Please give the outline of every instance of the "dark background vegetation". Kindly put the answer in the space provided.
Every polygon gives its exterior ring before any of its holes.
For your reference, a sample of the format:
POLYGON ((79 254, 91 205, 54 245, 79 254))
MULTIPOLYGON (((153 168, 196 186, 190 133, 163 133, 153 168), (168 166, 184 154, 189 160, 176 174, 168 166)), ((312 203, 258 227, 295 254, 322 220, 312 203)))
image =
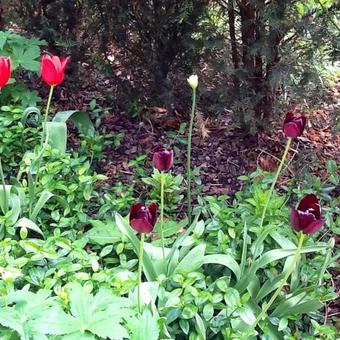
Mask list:
POLYGON ((187 75, 196 71, 201 79, 201 97, 200 108, 206 115, 217 115, 224 112, 226 108, 233 114, 234 122, 246 130, 254 133, 266 126, 280 113, 302 99, 313 98, 324 86, 325 66, 331 66, 339 57, 339 26, 336 21, 340 11, 340 2, 328 0, 309 0, 305 1, 287 0, 153 0, 109 0, 58 1, 40 0, 6 0, 1 3, 1 27, 23 31, 46 40, 50 52, 71 55, 73 60, 72 83, 76 84, 80 67, 84 62, 107 74, 118 89, 108 99, 117 102, 122 108, 140 107, 145 104, 162 106, 175 113, 185 101, 181 89, 187 75))

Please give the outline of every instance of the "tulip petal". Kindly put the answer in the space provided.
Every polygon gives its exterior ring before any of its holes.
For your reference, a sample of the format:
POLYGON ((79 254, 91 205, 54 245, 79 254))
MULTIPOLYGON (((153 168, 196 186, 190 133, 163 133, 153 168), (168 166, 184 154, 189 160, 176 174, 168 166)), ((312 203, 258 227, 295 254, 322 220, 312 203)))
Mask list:
POLYGON ((51 86, 53 85, 57 85, 59 78, 60 77, 56 77, 57 71, 55 66, 53 62, 49 56, 44 56, 41 63, 41 74, 42 78, 47 84, 51 86))
POLYGON ((61 65, 61 70, 64 71, 66 67, 70 60, 70 57, 64 57, 66 58, 62 58, 60 59, 61 65))
POLYGON ((301 200, 297 208, 297 210, 304 211, 306 211, 311 208, 315 208, 316 205, 319 206, 319 202, 317 197, 313 194, 308 194, 301 200))
POLYGON ((293 112, 287 112, 286 116, 285 117, 284 124, 288 123, 292 121, 293 121, 294 117, 294 116, 293 112))
POLYGON ((306 117, 302 116, 301 115, 298 119, 300 123, 300 127, 301 133, 301 135, 305 127, 307 119, 306 121, 306 117))
POLYGON ((143 206, 143 205, 139 203, 135 203, 137 204, 132 205, 130 209, 130 222, 131 220, 131 219, 135 219, 137 216, 138 212, 143 206))
POLYGON ((64 58, 60 58, 57 56, 44 55, 42 58, 41 65, 41 75, 43 79, 48 85, 53 86, 59 85, 64 79, 64 71, 66 66, 69 59, 69 57, 64 58))
POLYGON ((0 88, 3 88, 8 82, 10 78, 11 74, 11 61, 10 57, 0 57, 0 88))
POLYGON ((305 234, 309 234, 314 233, 320 230, 323 225, 326 222, 322 219, 318 219, 320 220, 316 220, 311 223, 305 228, 301 231, 305 234))
POLYGON ((300 130, 296 123, 294 122, 289 122, 285 124, 284 125, 283 129, 286 136, 291 138, 295 138, 301 135, 300 130))
POLYGON ((151 219, 150 223, 154 226, 156 224, 157 218, 157 213, 158 205, 155 203, 153 203, 149 205, 149 208, 148 208, 151 215, 151 219))
POLYGON ((140 233, 148 233, 152 232, 153 228, 153 227, 147 220, 143 219, 132 219, 131 221, 130 219, 130 224, 133 229, 140 233))
POLYGON ((297 210, 296 209, 292 209, 291 211, 290 218, 290 222, 292 226, 296 231, 300 231, 300 225, 299 214, 297 210))

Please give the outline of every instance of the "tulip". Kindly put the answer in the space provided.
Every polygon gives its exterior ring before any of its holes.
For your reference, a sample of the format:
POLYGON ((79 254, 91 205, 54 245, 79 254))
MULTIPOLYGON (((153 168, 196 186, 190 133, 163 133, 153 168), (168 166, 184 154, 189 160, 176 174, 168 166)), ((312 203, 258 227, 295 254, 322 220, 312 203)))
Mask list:
POLYGON ((300 116, 296 117, 292 112, 288 112, 286 115, 284 122, 283 129, 286 136, 290 138, 295 138, 301 136, 303 132, 304 128, 306 124, 306 119, 304 116, 300 116))
POLYGON ((314 194, 309 194, 304 197, 300 202, 297 209, 292 209, 290 216, 291 225, 296 231, 300 231, 305 234, 310 234, 319 231, 323 225, 325 221, 321 218, 321 211, 318 199, 314 194))
POLYGON ((131 206, 129 219, 130 225, 133 229, 140 233, 150 233, 153 229, 157 219, 157 204, 153 203, 148 207, 138 203, 131 206))
POLYGON ((174 158, 174 154, 173 150, 166 150, 165 148, 161 147, 157 147, 155 150, 153 157, 153 166, 154 168, 159 170, 160 171, 168 171, 173 165, 174 158))
POLYGON ((8 82, 11 76, 11 58, 9 57, 0 56, 0 89, 4 87, 8 82))
POLYGON ((196 75, 191 75, 187 80, 187 81, 192 89, 197 89, 198 85, 198 76, 196 75))
POLYGON ((63 82, 65 69, 70 59, 70 57, 62 58, 57 57, 59 56, 53 56, 45 54, 42 58, 41 63, 41 75, 44 82, 51 86, 56 86, 63 82))
POLYGON ((141 234, 141 241, 140 239, 138 258, 139 256, 138 267, 138 292, 137 290, 138 308, 139 312, 141 312, 141 293, 142 273, 143 259, 144 247, 145 233, 153 232, 152 231, 157 220, 157 204, 153 203, 148 207, 138 203, 131 206, 130 213, 129 221, 132 228, 141 234))

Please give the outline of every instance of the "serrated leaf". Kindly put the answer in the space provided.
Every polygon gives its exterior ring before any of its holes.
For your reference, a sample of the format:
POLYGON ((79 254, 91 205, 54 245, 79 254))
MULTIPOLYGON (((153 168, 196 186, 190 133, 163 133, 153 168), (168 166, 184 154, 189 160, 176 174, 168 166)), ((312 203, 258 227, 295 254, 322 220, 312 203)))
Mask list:
POLYGON ((130 331, 130 335, 129 340, 158 340, 159 334, 160 333, 158 325, 157 320, 151 313, 149 310, 145 310, 142 315, 136 316, 138 317, 133 317, 127 320, 127 327, 130 331))

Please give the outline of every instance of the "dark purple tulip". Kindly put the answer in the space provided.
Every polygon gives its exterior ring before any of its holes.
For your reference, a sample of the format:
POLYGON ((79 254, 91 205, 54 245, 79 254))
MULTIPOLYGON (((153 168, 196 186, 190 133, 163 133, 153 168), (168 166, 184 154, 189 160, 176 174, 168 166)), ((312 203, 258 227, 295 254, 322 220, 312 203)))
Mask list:
POLYGON ((286 116, 284 121, 283 130, 286 136, 291 138, 295 138, 302 135, 304 128, 306 124, 306 119, 304 116, 300 116, 296 117, 292 112, 287 112, 286 116))
POLYGON ((308 194, 301 200, 297 208, 298 209, 292 209, 290 217, 291 224, 296 231, 301 231, 305 234, 310 234, 319 231, 323 225, 325 221, 321 217, 321 212, 319 202, 317 197, 313 194, 308 194))
POLYGON ((152 232, 157 219, 157 208, 158 208, 156 203, 153 203, 148 207, 138 203, 131 206, 129 220, 130 226, 135 230, 140 233, 147 233, 152 232))
POLYGON ((174 154, 173 150, 166 150, 165 148, 158 146, 155 150, 153 157, 153 166, 154 168, 159 170, 160 171, 166 171, 170 170, 173 165, 174 158, 174 154))

